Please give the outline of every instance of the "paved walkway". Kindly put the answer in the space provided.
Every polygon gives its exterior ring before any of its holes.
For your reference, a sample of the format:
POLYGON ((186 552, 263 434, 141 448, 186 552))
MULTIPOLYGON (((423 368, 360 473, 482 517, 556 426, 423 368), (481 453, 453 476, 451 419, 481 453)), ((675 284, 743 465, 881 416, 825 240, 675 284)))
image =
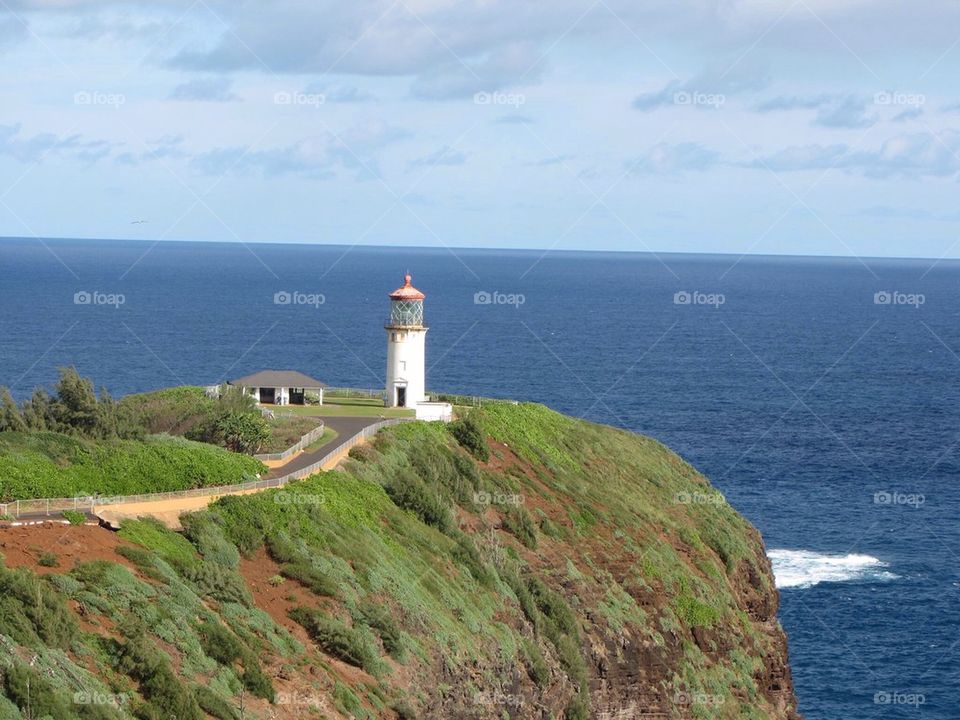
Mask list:
POLYGON ((326 427, 335 431, 339 434, 335 439, 314 450, 302 452, 283 465, 271 469, 263 478, 268 479, 276 478, 307 467, 326 455, 334 452, 345 445, 354 436, 366 427, 382 421, 380 417, 351 417, 319 417, 313 419, 320 420, 326 423, 326 427))
MULTIPOLYGON (((175 530, 180 528, 179 517, 181 513, 203 509, 223 495, 204 496, 116 505, 106 505, 98 507, 95 515, 85 512, 91 519, 96 518, 114 528, 119 528, 123 519, 148 515, 154 517, 175 530)), ((262 479, 273 479, 307 467, 343 447, 344 453, 332 455, 330 463, 325 463, 323 470, 335 467, 346 454, 346 446, 353 437, 366 427, 380 422, 382 418, 349 416, 315 418, 325 422, 327 427, 339 433, 336 438, 314 450, 300 453, 285 464, 271 469, 262 479)), ((39 521, 63 519, 59 512, 50 516, 41 513, 21 515, 17 521, 26 524, 39 521)), ((246 490, 227 494, 251 494, 263 490, 246 490)))

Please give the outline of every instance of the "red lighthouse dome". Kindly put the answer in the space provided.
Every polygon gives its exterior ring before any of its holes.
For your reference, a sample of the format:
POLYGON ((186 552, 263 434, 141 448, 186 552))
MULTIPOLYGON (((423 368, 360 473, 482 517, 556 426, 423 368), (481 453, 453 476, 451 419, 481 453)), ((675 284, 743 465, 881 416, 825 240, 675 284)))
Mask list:
POLYGON ((426 295, 412 286, 410 273, 405 274, 405 282, 403 286, 389 294, 390 300, 411 301, 424 300, 426 295))

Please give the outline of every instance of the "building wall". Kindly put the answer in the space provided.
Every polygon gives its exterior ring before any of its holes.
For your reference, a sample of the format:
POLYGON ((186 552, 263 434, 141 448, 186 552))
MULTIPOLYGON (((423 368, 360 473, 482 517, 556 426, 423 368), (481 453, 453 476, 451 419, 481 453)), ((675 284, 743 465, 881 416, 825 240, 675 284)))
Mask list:
POLYGON ((426 329, 413 330, 388 328, 387 332, 388 348, 386 381, 387 407, 396 407, 396 387, 406 385, 406 407, 412 407, 425 399, 425 343, 426 329))

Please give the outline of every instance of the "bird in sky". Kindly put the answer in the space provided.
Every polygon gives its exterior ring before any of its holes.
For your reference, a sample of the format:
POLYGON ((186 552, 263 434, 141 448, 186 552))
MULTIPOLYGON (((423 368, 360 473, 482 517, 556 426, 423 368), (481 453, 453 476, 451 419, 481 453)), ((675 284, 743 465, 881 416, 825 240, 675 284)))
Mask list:
POLYGON ((131 224, 135 225, 140 224, 146 224, 150 221, 141 219, 139 220, 135 220, 130 223, 131 224))

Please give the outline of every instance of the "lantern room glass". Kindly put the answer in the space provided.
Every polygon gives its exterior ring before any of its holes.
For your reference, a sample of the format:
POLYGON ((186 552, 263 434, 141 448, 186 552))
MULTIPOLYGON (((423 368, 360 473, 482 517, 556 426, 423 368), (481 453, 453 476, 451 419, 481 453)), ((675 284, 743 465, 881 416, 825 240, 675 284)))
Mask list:
POLYGON ((391 302, 391 312, 389 324, 393 326, 411 326, 416 327, 423 326, 423 302, 420 300, 396 300, 391 302))

